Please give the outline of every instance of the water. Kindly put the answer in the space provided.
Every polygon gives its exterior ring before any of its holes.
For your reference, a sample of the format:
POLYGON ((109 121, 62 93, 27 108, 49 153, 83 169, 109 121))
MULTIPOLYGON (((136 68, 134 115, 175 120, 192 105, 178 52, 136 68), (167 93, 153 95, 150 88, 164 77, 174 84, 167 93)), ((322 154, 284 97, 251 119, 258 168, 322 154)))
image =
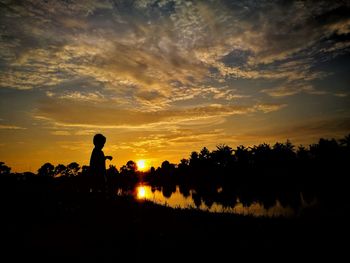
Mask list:
MULTIPOLYGON (((297 209, 289 205, 283 206, 279 200, 275 200, 274 204, 266 208, 262 202, 254 201, 248 204, 241 202, 239 198, 232 201, 230 206, 214 202, 207 204, 200 197, 199 199, 194 190, 189 190, 188 196, 184 196, 180 191, 179 187, 177 185, 172 193, 165 193, 161 187, 157 188, 153 188, 148 185, 139 185, 131 192, 137 200, 148 200, 153 202, 159 204, 175 208, 190 209, 198 209, 215 213, 232 213, 246 215, 272 217, 280 216, 285 217, 291 217, 297 215, 300 211, 300 210, 313 204, 315 201, 308 203, 304 201, 302 194, 300 194, 300 205, 297 209)), ((118 195, 128 194, 120 189, 118 191, 118 195)), ((220 189, 218 189, 219 193, 220 189)))

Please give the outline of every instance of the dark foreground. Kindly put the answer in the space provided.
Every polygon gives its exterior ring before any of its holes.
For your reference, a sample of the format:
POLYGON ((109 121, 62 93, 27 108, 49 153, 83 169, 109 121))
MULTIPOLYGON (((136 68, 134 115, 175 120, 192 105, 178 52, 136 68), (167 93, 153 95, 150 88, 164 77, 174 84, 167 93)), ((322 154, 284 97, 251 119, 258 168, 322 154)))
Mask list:
POLYGON ((180 210, 155 205, 149 202, 138 202, 129 197, 119 197, 115 196, 108 198, 99 193, 71 193, 66 192, 56 193, 27 191, 12 189, 13 191, 3 191, 1 197, 1 262, 8 262, 67 261, 84 262, 88 261, 101 262, 115 262, 127 260, 136 261, 184 261, 213 260, 217 262, 241 259, 277 260, 282 262, 292 260, 319 259, 327 256, 334 260, 338 258, 347 257, 349 220, 346 215, 334 215, 322 212, 319 208, 308 210, 298 218, 257 218, 226 214, 214 214, 193 210, 180 210))

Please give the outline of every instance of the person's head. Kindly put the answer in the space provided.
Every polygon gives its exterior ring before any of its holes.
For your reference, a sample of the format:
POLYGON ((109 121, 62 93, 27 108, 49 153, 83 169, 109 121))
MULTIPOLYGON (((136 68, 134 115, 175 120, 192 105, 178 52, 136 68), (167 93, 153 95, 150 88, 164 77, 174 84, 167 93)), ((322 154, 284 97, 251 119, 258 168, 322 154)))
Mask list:
POLYGON ((102 149, 106 141, 106 137, 101 134, 96 134, 93 138, 93 143, 95 146, 96 147, 97 147, 101 149, 102 149))

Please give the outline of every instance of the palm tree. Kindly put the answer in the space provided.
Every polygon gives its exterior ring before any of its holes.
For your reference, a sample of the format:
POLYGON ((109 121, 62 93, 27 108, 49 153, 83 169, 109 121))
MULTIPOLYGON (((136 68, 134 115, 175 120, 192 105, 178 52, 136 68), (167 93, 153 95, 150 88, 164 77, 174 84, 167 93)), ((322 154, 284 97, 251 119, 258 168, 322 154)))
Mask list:
POLYGON ((296 155, 298 160, 303 161, 305 161, 309 159, 309 151, 302 145, 300 145, 297 150, 296 155))
POLYGON ((212 157, 215 164, 219 166, 224 168, 228 166, 230 162, 234 160, 232 155, 233 149, 227 145, 223 144, 221 144, 216 146, 217 150, 214 150, 211 154, 212 157))
POLYGON ((203 161, 206 161, 210 159, 210 152, 206 147, 202 147, 204 148, 200 151, 199 155, 199 159, 203 161))
POLYGON ((277 142, 273 147, 274 156, 275 160, 288 161, 292 160, 295 156, 294 148, 295 146, 288 140, 287 139, 286 143, 279 143, 277 142))
POLYGON ((335 139, 328 140, 328 139, 321 138, 318 144, 316 144, 310 145, 310 151, 314 156, 316 159, 324 161, 329 160, 335 159, 337 157, 339 150, 339 146, 335 139))
POLYGON ((252 157, 253 157, 254 164, 261 164, 266 165, 267 163, 267 162, 271 161, 272 154, 272 150, 269 144, 263 143, 256 146, 256 145, 251 148, 252 157))
POLYGON ((234 154, 236 161, 239 165, 247 165, 249 162, 250 157, 250 153, 249 149, 242 145, 241 145, 237 147, 235 151, 234 149, 234 154))

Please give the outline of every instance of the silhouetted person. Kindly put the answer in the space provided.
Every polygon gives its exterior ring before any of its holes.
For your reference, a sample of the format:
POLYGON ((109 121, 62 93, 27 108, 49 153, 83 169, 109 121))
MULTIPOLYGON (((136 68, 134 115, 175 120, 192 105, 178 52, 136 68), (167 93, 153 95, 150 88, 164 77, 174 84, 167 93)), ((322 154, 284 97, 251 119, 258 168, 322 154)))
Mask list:
POLYGON ((105 185, 107 179, 106 176, 106 169, 105 160, 107 159, 112 160, 112 156, 105 156, 103 151, 102 150, 106 141, 106 137, 101 134, 96 134, 93 139, 93 143, 95 146, 92 152, 90 160, 90 174, 92 178, 92 184, 93 189, 92 190, 96 189, 98 191, 104 191, 104 183, 105 185))

